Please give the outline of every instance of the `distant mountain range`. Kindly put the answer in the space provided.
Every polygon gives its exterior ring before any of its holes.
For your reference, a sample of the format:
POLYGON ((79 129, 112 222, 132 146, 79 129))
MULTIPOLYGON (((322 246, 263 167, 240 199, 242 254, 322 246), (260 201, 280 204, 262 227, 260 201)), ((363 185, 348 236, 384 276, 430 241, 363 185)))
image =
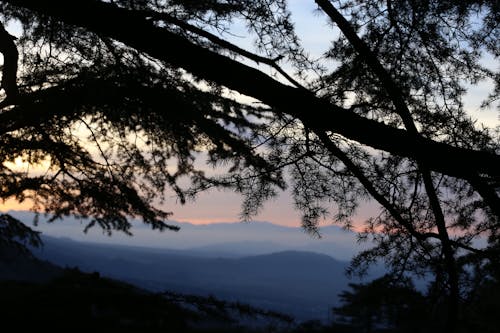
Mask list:
POLYGON ((338 294, 347 288, 348 282, 344 272, 347 263, 322 254, 298 251, 287 251, 262 255, 234 258, 208 257, 206 251, 204 257, 198 256, 193 251, 150 249, 150 248, 77 242, 70 240, 44 236, 44 248, 33 251, 37 257, 65 267, 76 267, 89 272, 97 271, 105 276, 129 282, 152 291, 169 291, 206 296, 211 295, 230 301, 238 301, 262 308, 290 314, 299 320, 320 319, 327 320, 330 307, 338 305, 338 294))
MULTIPOLYGON (((327 319, 332 306, 338 305, 338 294, 347 288, 349 282, 344 273, 349 260, 360 248, 356 246, 355 235, 332 225, 320 229, 322 239, 312 237, 299 228, 280 226, 265 222, 237 223, 220 223, 201 225, 173 222, 181 226, 181 231, 162 233, 150 230, 144 225, 134 222, 134 238, 117 233, 110 237, 103 235, 99 229, 91 230, 87 236, 82 231, 86 223, 71 217, 49 224, 42 216, 36 229, 43 232, 44 247, 33 252, 39 258, 63 267, 77 267, 86 272, 99 272, 105 276, 125 281, 155 292, 168 291, 205 296, 210 295, 226 300, 243 302, 258 307, 290 314, 300 320, 327 319)), ((9 212, 27 224, 33 221, 33 212, 9 212)), ((53 271, 45 266, 43 270, 53 271)))
MULTIPOLYGON (((80 241, 133 246, 142 246, 176 250, 189 250, 198 256, 241 257, 241 256, 267 254, 275 252, 295 250, 320 253, 328 255, 339 260, 347 261, 362 249, 367 248, 365 244, 357 244, 355 233, 346 231, 335 225, 324 226, 320 230, 321 238, 316 237, 306 234, 302 228, 276 225, 266 222, 251 222, 217 223, 202 225, 195 225, 190 223, 171 221, 170 223, 180 226, 180 231, 176 232, 169 231, 161 232, 151 230, 145 225, 133 220, 132 237, 116 232, 110 237, 105 234, 98 228, 93 228, 86 234, 82 232, 87 222, 70 217, 66 217, 62 220, 51 223, 46 223, 46 218, 40 215, 40 220, 35 229, 42 231, 46 235, 58 237, 66 237, 80 241)), ((32 225, 34 214, 30 212, 20 211, 8 212, 28 225, 32 225)))

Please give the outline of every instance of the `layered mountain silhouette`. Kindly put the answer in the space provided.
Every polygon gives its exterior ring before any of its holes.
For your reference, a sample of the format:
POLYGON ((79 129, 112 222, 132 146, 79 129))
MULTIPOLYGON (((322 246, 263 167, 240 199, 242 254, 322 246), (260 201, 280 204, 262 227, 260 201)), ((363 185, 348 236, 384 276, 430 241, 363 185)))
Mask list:
MULTIPOLYGON (((257 255, 292 250, 322 253, 343 261, 349 261, 366 244, 357 244, 355 233, 346 231, 336 225, 327 225, 320 228, 320 238, 305 233, 302 228, 277 225, 267 222, 250 222, 216 223, 197 225, 185 222, 168 221, 170 224, 177 225, 181 228, 179 232, 160 232, 153 230, 138 221, 130 221, 133 225, 131 237, 119 232, 114 233, 111 238, 97 227, 90 229, 87 235, 83 230, 88 221, 67 217, 62 220, 58 220, 53 223, 46 223, 47 217, 40 216, 38 225, 34 228, 48 235, 59 237, 68 237, 74 240, 89 242, 89 241, 107 244, 118 244, 130 246, 144 246, 164 249, 183 250, 189 250, 198 256, 212 256, 216 255, 222 257, 239 257, 247 255, 257 255)), ((19 211, 8 212, 31 227, 34 216, 33 212, 19 211)))
POLYGON ((346 262, 338 261, 327 255, 300 251, 286 251, 262 255, 233 258, 214 257, 198 256, 192 251, 151 249, 143 247, 131 247, 77 242, 67 239, 61 239, 44 236, 44 248, 33 251, 36 256, 64 267, 76 267, 88 272, 96 271, 105 276, 125 281, 154 292, 169 291, 206 296, 213 295, 224 300, 244 302, 262 308, 290 314, 299 320, 324 319, 328 317, 330 308, 338 303, 337 295, 347 287, 348 281, 344 274, 346 262))
MULTIPOLYGON (((49 226, 42 215, 36 228, 56 236, 43 236, 44 247, 32 251, 40 260, 30 270, 44 272, 38 275, 50 277, 53 267, 77 268, 87 272, 98 272, 103 276, 128 282, 153 292, 167 291, 204 296, 211 295, 229 301, 248 303, 257 307, 290 314, 299 320, 328 319, 331 307, 338 305, 338 294, 347 288, 349 281, 344 273, 350 257, 357 252, 353 233, 348 233, 333 225, 321 228, 322 239, 314 238, 306 234, 299 228, 280 226, 265 222, 237 223, 219 223, 204 225, 195 225, 188 223, 179 223, 182 231, 162 233, 151 231, 139 224, 134 224, 134 237, 116 234, 111 237, 103 236, 97 228, 86 236, 81 232, 86 222, 70 217, 49 226)), ((9 212, 29 225, 33 218, 33 212, 9 212)), ((21 263, 17 269, 7 268, 3 274, 34 276, 38 274, 20 273, 21 263)))

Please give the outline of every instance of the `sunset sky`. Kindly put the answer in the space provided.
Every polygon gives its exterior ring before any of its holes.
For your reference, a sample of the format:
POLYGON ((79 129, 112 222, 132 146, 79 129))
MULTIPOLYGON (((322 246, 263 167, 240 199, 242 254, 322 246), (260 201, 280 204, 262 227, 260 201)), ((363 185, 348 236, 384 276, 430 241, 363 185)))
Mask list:
MULTIPOLYGON (((168 200, 163 209, 174 212, 173 219, 179 221, 188 221, 194 223, 231 222, 238 221, 241 202, 241 197, 228 191, 212 191, 200 195, 196 202, 189 202, 183 206, 177 204, 175 198, 168 200)), ((329 35, 335 34, 335 30, 328 26, 326 17, 315 12, 314 1, 290 0, 290 6, 296 26, 297 32, 303 43, 305 49, 310 51, 311 55, 317 57, 328 48, 331 39, 329 35)), ((293 202, 288 192, 283 192, 279 197, 266 203, 262 211, 255 219, 283 225, 294 226, 300 226, 300 214, 293 207, 293 202)), ((479 110, 480 100, 484 98, 491 87, 491 83, 485 82, 471 89, 465 101, 467 110, 480 122, 492 128, 499 125, 499 115, 497 110, 479 110)), ((20 204, 10 200, 0 205, 0 210, 4 211, 11 210, 24 210, 29 209, 29 203, 20 204)), ((375 211, 375 204, 366 204, 360 208, 359 216, 354 219, 361 221, 368 217, 375 211)), ((232 42, 238 43, 247 49, 251 47, 251 41, 240 37, 237 33, 232 42)), ((492 61, 492 66, 498 66, 492 61)))

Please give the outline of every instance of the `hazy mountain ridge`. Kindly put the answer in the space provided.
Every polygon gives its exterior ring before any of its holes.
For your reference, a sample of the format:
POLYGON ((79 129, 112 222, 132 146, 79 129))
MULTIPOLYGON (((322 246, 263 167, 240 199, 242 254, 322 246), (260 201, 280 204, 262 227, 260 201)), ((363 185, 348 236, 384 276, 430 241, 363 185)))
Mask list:
MULTIPOLYGON (((282 251, 293 250, 308 251, 326 254, 340 260, 349 260, 361 249, 367 245, 357 245, 355 233, 344 230, 337 226, 332 225, 321 227, 320 233, 323 237, 319 239, 305 233, 302 228, 277 225, 267 222, 250 222, 218 223, 199 225, 183 222, 170 221, 169 223, 180 226, 181 230, 177 232, 168 231, 164 232, 153 231, 138 221, 133 221, 133 238, 117 231, 110 238, 98 228, 93 228, 86 234, 82 231, 87 222, 71 217, 66 217, 53 223, 46 223, 47 218, 40 216, 38 225, 33 228, 46 234, 57 237, 67 237, 80 241, 143 247, 173 250, 190 250, 197 256, 205 256, 209 252, 214 255, 225 257, 235 257, 249 255, 256 255, 282 251)), ((18 211, 8 212, 31 227, 34 216, 32 212, 18 211)))
MULTIPOLYGON (((347 288, 348 281, 344 273, 348 260, 357 252, 354 233, 349 233, 336 226, 321 227, 321 239, 314 238, 306 234, 301 228, 276 225, 268 222, 195 224, 171 222, 181 227, 180 232, 163 232, 153 231, 134 220, 133 238, 116 232, 112 237, 104 236, 98 228, 92 229, 87 236, 82 231, 86 222, 70 217, 50 224, 40 215, 39 224, 34 228, 52 236, 42 236, 46 246, 34 252, 37 256, 62 266, 79 268, 89 272, 97 271, 106 276, 130 282, 153 291, 169 290, 186 294, 212 295, 228 300, 241 302, 290 314, 304 320, 327 317, 329 308, 338 304, 338 294, 347 288)), ((35 215, 29 212, 9 212, 29 225, 35 215)))
POLYGON ((205 295, 213 295, 229 300, 245 302, 252 305, 292 314, 300 319, 326 318, 329 307, 337 304, 337 295, 346 288, 348 281, 344 274, 346 262, 336 260, 326 255, 299 251, 290 251, 238 258, 219 258, 197 257, 186 251, 161 251, 157 249, 137 248, 113 245, 89 244, 44 236, 45 248, 33 252, 39 257, 63 266, 72 267, 76 266, 85 271, 98 271, 103 275, 130 282, 153 291, 169 290, 178 292, 205 295))

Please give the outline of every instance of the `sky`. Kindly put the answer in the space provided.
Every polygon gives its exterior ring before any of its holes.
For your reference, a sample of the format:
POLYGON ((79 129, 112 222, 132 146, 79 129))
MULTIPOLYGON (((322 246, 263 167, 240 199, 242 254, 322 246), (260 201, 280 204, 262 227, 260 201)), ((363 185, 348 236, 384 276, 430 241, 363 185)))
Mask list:
MULTIPOLYGON (((242 200, 240 196, 229 191, 212 190, 206 193, 201 194, 195 202, 189 202, 183 206, 177 203, 175 199, 167 200, 167 204, 161 208, 174 212, 173 219, 179 221, 188 221, 192 223, 201 224, 216 222, 233 222, 239 220, 239 213, 242 200)), ((329 47, 330 36, 336 33, 328 24, 325 16, 315 12, 315 6, 313 1, 299 0, 290 0, 290 7, 297 32, 302 41, 305 49, 310 51, 312 56, 319 56, 329 47)), ((300 226, 300 213, 295 210, 289 193, 285 191, 276 198, 271 200, 265 204, 260 214, 256 215, 255 220, 271 222, 277 224, 289 226, 300 226)), ((491 86, 487 81, 471 89, 466 99, 466 109, 480 121, 489 126, 499 126, 499 115, 497 110, 479 110, 479 103, 491 86)), ((363 221, 376 211, 376 205, 372 203, 364 203, 354 221, 363 221)), ((11 210, 29 210, 29 203, 20 204, 10 200, 0 205, 0 210, 4 211, 11 210)), ((251 41, 236 36, 233 41, 246 48, 251 49, 251 41)), ((495 62, 492 66, 498 66, 495 62)), ((325 224, 330 222, 325 220, 325 224)))

